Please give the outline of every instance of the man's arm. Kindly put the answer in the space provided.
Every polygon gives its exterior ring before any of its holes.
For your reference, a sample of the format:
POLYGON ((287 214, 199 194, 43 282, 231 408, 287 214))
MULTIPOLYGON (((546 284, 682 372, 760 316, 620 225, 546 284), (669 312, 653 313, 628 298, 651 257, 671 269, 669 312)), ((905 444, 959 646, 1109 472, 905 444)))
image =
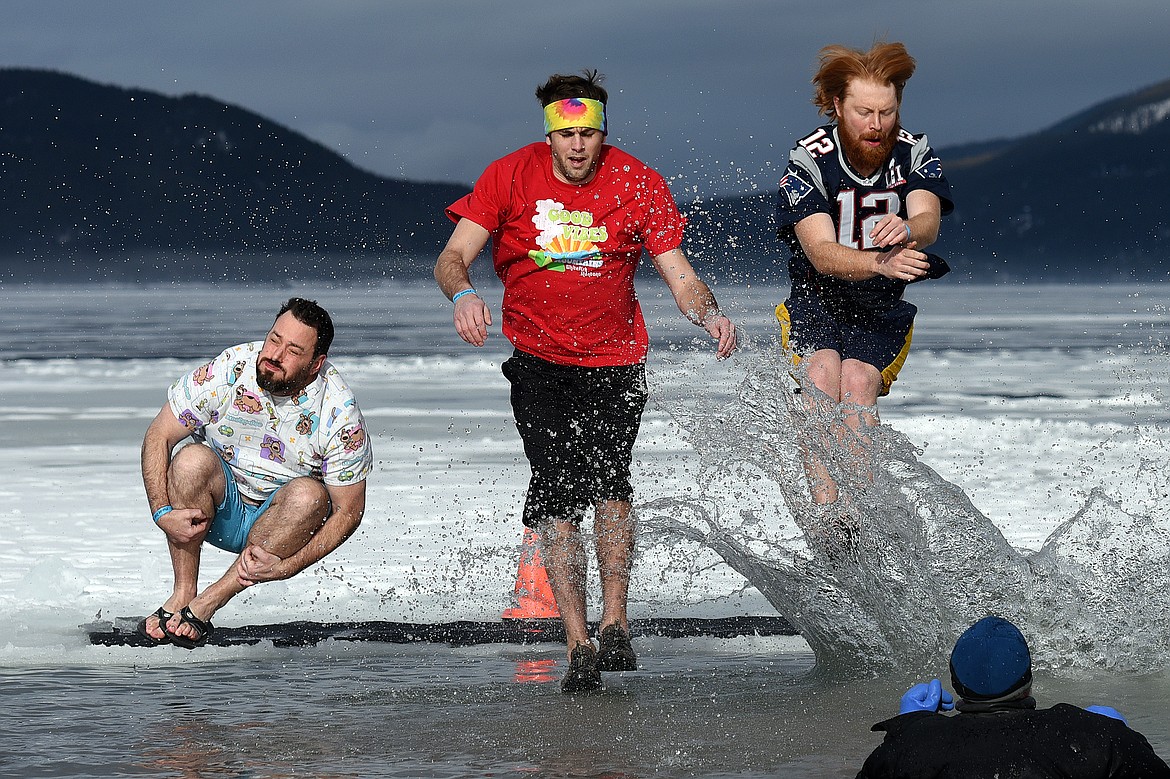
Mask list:
POLYGON ((189 434, 188 430, 178 421, 167 402, 161 409, 148 428, 143 440, 141 454, 141 469, 145 490, 152 513, 158 509, 170 503, 167 485, 167 474, 172 452, 175 445, 189 434))
POLYGON ((937 196, 925 190, 916 190, 907 195, 907 216, 905 220, 896 215, 887 215, 871 230, 870 239, 885 251, 867 251, 855 249, 837 243, 836 228, 830 216, 824 213, 812 214, 795 224, 796 235, 811 263, 820 273, 848 280, 863 280, 879 275, 908 282, 923 277, 930 267, 922 250, 937 241, 941 216, 941 202, 937 196))
POLYGON ((697 275, 681 249, 676 249, 653 257, 653 263, 670 290, 680 311, 692 322, 703 327, 718 342, 716 355, 720 360, 727 357, 737 348, 735 326, 721 311, 711 290, 697 275))
MULTIPOLYGON (((487 244, 490 234, 485 228, 466 218, 462 218, 457 224, 445 247, 441 252, 435 265, 434 276, 445 296, 449 299, 461 291, 473 288, 468 271, 471 264, 487 244)), ((491 320, 490 312, 481 298, 476 294, 467 294, 455 302, 454 321, 457 332, 464 341, 476 346, 483 346, 491 320)))
POLYGON ((913 190, 907 197, 907 217, 904 224, 910 228, 910 237, 920 251, 937 242, 941 221, 941 202, 938 196, 931 192, 924 190, 913 190))
MULTIPOLYGON (((170 504, 168 486, 168 472, 174 448, 178 443, 189 436, 190 432, 175 416, 168 402, 164 404, 144 436, 141 453, 141 472, 151 514, 170 504)), ((165 515, 156 524, 178 543, 189 541, 200 530, 199 525, 210 520, 199 508, 175 508, 165 515)))
POLYGON ((249 544, 241 554, 236 569, 237 580, 245 587, 261 582, 288 579, 320 560, 344 543, 359 526, 364 514, 366 499, 366 481, 343 486, 325 485, 331 504, 331 512, 324 523, 304 547, 283 560, 254 544, 249 544))

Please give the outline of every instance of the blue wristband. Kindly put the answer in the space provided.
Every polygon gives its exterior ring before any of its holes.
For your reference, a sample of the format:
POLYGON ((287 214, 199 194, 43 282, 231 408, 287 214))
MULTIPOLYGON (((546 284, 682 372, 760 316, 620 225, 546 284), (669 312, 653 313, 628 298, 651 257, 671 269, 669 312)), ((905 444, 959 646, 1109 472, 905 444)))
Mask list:
POLYGON ((161 507, 156 511, 154 513, 152 518, 155 524, 158 524, 161 518, 173 510, 172 506, 166 505, 161 507))
POLYGON ((455 303, 463 296, 471 294, 478 295, 477 291, 473 288, 469 288, 459 292, 451 297, 452 303, 455 303))

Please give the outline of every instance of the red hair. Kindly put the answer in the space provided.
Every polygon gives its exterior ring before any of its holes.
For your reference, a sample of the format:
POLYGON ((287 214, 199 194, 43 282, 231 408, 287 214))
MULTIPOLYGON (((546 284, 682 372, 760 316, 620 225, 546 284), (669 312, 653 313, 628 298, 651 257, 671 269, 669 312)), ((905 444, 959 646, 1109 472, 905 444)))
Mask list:
POLYGON ((834 98, 843 99, 850 83, 855 80, 865 80, 894 86, 899 106, 905 84, 913 74, 916 64, 902 43, 882 43, 878 42, 867 53, 839 45, 830 45, 821 49, 819 56, 820 65, 812 80, 815 87, 813 102, 822 114, 836 120, 834 98))

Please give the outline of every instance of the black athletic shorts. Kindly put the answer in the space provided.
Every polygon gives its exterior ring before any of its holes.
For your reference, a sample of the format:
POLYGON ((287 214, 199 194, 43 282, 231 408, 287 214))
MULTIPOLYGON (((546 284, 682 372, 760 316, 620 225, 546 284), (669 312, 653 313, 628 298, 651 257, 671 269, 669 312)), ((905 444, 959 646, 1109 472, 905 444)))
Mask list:
POLYGON ((545 520, 579 521, 585 510, 603 501, 632 501, 633 494, 630 477, 632 453, 647 395, 644 364, 606 367, 578 367, 552 363, 518 350, 502 366, 503 375, 511 382, 511 401, 516 423, 532 473, 523 514, 523 523, 530 528, 545 520))

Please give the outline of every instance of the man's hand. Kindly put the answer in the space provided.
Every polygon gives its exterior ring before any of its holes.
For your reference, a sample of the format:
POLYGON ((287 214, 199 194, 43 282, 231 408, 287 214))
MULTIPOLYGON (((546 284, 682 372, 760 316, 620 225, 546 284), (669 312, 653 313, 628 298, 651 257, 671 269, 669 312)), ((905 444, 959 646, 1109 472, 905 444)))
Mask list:
POLYGON ((196 508, 180 509, 176 508, 164 515, 157 524, 171 540, 178 544, 186 544, 202 536, 206 531, 210 518, 206 517, 201 509, 196 508))
POLYGON ((909 283, 917 280, 925 276, 930 266, 925 254, 915 249, 916 243, 912 241, 908 244, 896 246, 888 251, 877 254, 876 262, 876 270, 879 275, 909 283))
POLYGON ((914 685, 902 696, 900 703, 899 714, 904 714, 916 711, 926 711, 930 712, 947 711, 954 709, 954 699, 948 691, 942 689, 940 680, 934 678, 928 683, 919 683, 914 685))
POLYGON ((239 558, 236 567, 237 580, 243 587, 248 587, 258 583, 286 578, 278 567, 282 561, 280 557, 268 552, 258 545, 250 544, 244 549, 239 558))
POLYGON ((717 341, 717 359, 726 359, 737 347, 737 338, 735 325, 724 315, 720 314, 708 318, 703 324, 704 329, 717 341))
POLYGON ((890 214, 880 220, 870 233, 871 245, 885 249, 908 243, 912 238, 906 221, 896 214, 890 214))
POLYGON ((465 342, 481 348, 484 344, 487 334, 487 327, 492 324, 490 312, 483 300, 475 293, 462 296, 455 304, 454 311, 454 323, 458 334, 465 342))

